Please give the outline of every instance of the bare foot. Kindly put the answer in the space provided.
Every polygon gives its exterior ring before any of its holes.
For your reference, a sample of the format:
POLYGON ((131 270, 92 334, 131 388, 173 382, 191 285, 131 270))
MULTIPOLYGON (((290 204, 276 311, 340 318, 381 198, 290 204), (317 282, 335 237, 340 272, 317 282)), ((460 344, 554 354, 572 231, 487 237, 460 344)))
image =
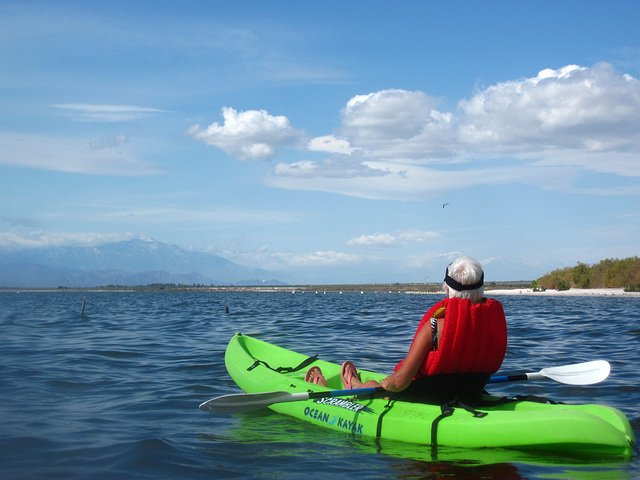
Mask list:
POLYGON ((354 375, 351 379, 351 388, 353 389, 357 389, 362 388, 364 384, 360 381, 360 379, 355 376, 354 375))
POLYGON ((341 375, 343 384, 346 389, 355 389, 376 387, 380 387, 382 385, 380 383, 374 380, 370 380, 365 383, 362 382, 358 375, 356 368, 352 362, 347 361, 343 365, 341 369, 341 375))

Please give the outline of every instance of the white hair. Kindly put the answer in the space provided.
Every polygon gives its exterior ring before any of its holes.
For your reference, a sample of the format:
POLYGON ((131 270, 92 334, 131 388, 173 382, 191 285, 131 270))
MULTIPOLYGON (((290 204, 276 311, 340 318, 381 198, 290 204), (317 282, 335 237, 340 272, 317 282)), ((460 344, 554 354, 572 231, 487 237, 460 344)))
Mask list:
MULTIPOLYGON (((463 285, 472 285, 479 282, 483 276, 483 269, 479 262, 474 259, 467 256, 463 256, 458 258, 447 267, 446 274, 456 281, 463 285)), ((449 298, 455 298, 453 297, 468 299, 475 304, 479 303, 484 296, 484 284, 478 288, 473 290, 464 290, 460 291, 453 288, 445 282, 444 286, 449 298)))

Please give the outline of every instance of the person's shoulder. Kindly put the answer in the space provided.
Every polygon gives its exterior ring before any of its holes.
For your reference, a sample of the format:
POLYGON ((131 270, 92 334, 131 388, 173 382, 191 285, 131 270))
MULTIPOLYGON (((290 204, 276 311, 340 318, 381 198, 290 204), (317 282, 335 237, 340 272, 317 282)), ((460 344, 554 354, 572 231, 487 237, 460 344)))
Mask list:
POLYGON ((495 299, 491 298, 487 298, 485 297, 481 303, 488 310, 500 315, 500 316, 504 316, 504 310, 503 306, 501 302, 495 299))

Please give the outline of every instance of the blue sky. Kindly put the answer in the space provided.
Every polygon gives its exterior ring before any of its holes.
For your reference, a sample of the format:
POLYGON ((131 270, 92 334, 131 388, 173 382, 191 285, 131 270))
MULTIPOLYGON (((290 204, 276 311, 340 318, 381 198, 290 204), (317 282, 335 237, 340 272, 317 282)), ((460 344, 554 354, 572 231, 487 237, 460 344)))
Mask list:
POLYGON ((440 281, 446 264, 459 253, 472 256, 484 263, 488 280, 532 279, 558 267, 638 255, 640 234, 640 8, 635 1, 602 2, 294 1, 180 1, 3 1, 0 8, 0 247, 13 249, 68 245, 90 245, 132 238, 148 238, 221 255, 236 263, 277 271, 294 283, 360 283, 440 281))

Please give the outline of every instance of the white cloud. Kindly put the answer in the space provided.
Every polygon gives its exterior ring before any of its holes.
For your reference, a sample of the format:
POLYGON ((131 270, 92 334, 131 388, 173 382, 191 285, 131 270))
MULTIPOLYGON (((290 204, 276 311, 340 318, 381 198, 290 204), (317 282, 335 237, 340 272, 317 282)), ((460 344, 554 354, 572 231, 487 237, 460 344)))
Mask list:
POLYGON ((68 111, 71 118, 77 121, 88 122, 123 122, 137 120, 155 113, 161 113, 163 110, 151 108, 127 105, 103 105, 81 104, 57 104, 52 107, 68 111))
POLYGON ((308 151, 319 151, 337 154, 341 154, 350 155, 358 149, 352 148, 348 140, 341 138, 337 138, 331 134, 327 136, 312 138, 307 146, 308 151))
POLYGON ((24 217, 18 217, 0 216, 0 226, 6 226, 6 228, 34 228, 39 224, 32 219, 24 217))
POLYGON ((401 242, 394 235, 380 233, 369 235, 365 235, 352 239, 347 242, 347 245, 352 246, 375 248, 384 248, 401 246, 401 242))
MULTIPOLYGON (((479 91, 470 98, 460 101, 458 114, 436 110, 438 100, 422 92, 393 89, 355 96, 348 101, 342 112, 342 124, 338 129, 339 135, 316 136, 306 144, 305 149, 386 161, 440 164, 464 161, 480 156, 509 154, 524 155, 534 152, 552 152, 557 149, 570 149, 582 154, 613 151, 638 153, 640 138, 640 82, 628 75, 618 75, 609 64, 598 64, 591 68, 570 65, 556 70, 544 69, 535 77, 499 83, 479 91)), ((205 128, 195 125, 186 132, 192 137, 219 148, 239 159, 268 159, 274 156, 278 147, 299 146, 305 135, 293 127, 285 116, 273 116, 262 110, 238 112, 232 108, 223 107, 224 125, 214 123, 205 128)), ((280 173, 289 174, 281 168, 280 173)))
POLYGON ((85 247, 101 245, 107 243, 131 240, 133 239, 150 240, 149 237, 137 235, 129 232, 123 232, 110 234, 90 233, 56 233, 34 232, 26 233, 4 232, 0 232, 0 248, 11 250, 64 247, 71 246, 81 246, 85 247))
POLYGON ((379 172, 379 175, 355 176, 325 176, 322 169, 312 161, 306 164, 305 175, 292 176, 292 170, 285 164, 278 164, 272 175, 264 180, 267 186, 296 190, 315 190, 371 199, 390 199, 405 200, 428 199, 447 191, 483 185, 495 185, 517 183, 547 187, 555 187, 567 185, 576 177, 575 168, 568 166, 557 167, 525 165, 449 170, 445 170, 394 162, 381 162, 367 161, 362 164, 371 172, 379 172))
POLYGON ((345 157, 340 157, 336 158, 330 158, 319 162, 307 160, 289 164, 285 163, 277 163, 274 169, 274 175, 281 177, 289 177, 293 179, 299 179, 303 178, 312 179, 317 177, 321 177, 327 179, 340 179, 351 178, 374 177, 389 175, 388 171, 377 168, 373 168, 357 159, 353 159, 345 157))
POLYGON ((401 232, 395 235, 384 233, 377 233, 370 235, 363 235, 359 237, 351 239, 346 244, 352 246, 379 249, 393 247, 403 247, 410 243, 423 243, 437 239, 441 236, 435 232, 415 230, 408 230, 410 231, 401 232))
POLYGON ((401 239, 409 242, 422 243, 429 242, 437 239, 441 236, 438 233, 430 231, 411 230, 406 232, 401 233, 397 236, 401 239))
POLYGON ((355 96, 347 104, 342 113, 343 125, 355 134, 364 135, 367 140, 371 137, 383 138, 395 140, 412 138, 421 132, 425 125, 433 121, 432 112, 432 106, 435 102, 422 92, 410 92, 402 90, 384 90, 379 92, 355 96))
POLYGON ((443 113, 434 109, 438 102, 434 99, 419 91, 412 92, 403 90, 384 90, 379 92, 356 96, 349 101, 342 112, 343 127, 339 131, 352 145, 361 149, 369 157, 424 159, 433 155, 442 156, 444 146, 452 144, 454 131, 453 116, 448 113, 443 113))
POLYGON ((297 253, 289 252, 272 252, 266 247, 262 247, 256 251, 225 251, 218 253, 233 262, 245 265, 259 265, 263 268, 274 271, 313 267, 325 267, 342 266, 361 262, 366 260, 363 256, 333 251, 321 251, 297 253))
MULTIPOLYGON (((432 271, 436 270, 439 274, 441 268, 444 269, 442 265, 447 265, 457 258, 462 255, 461 252, 448 252, 442 253, 428 252, 424 252, 417 255, 407 255, 398 260, 404 267, 415 270, 432 271)), ((432 278, 429 279, 430 282, 439 280, 439 278, 432 278)))
MULTIPOLYGON (((223 108, 224 126, 215 123, 206 128, 195 125, 187 133, 240 159, 271 159, 279 147, 305 148, 310 152, 327 152, 333 156, 320 161, 307 158, 290 163, 278 163, 264 183, 275 188, 324 191, 365 198, 414 200, 429 198, 442 192, 482 185, 521 183, 548 188, 570 188, 572 182, 584 172, 607 173, 629 177, 640 177, 640 82, 628 75, 616 73, 609 64, 598 64, 590 68, 572 65, 557 69, 544 69, 534 77, 499 83, 477 91, 471 98, 460 101, 456 112, 437 111, 438 100, 422 92, 391 89, 352 97, 342 111, 342 123, 332 135, 315 137, 303 145, 303 133, 293 128, 286 117, 274 117, 263 111, 236 112, 233 108, 223 108)), ((624 192, 633 192, 638 189, 628 188, 624 192)))
POLYGON ((572 65, 556 70, 544 69, 536 77, 500 83, 479 91, 469 99, 460 101, 458 115, 436 110, 437 101, 420 91, 388 90, 353 97, 342 112, 341 137, 352 146, 357 147, 369 158, 383 158, 387 160, 441 163, 464 160, 478 155, 512 153, 547 152, 558 148, 573 149, 582 153, 610 151, 632 151, 637 153, 640 140, 640 82, 628 75, 617 75, 609 64, 598 64, 591 68, 572 65))
POLYGON ((500 83, 479 92, 470 99, 461 101, 459 107, 465 115, 460 130, 461 141, 471 147, 475 145, 500 151, 506 148, 521 152, 559 148, 569 148, 584 152, 623 151, 630 149, 637 152, 640 135, 640 82, 628 75, 617 75, 609 64, 598 64, 591 69, 572 65, 557 70, 545 69, 535 77, 522 80, 500 83))
POLYGON ((640 177, 640 159, 638 154, 634 152, 623 151, 603 152, 581 152, 570 149, 558 149, 547 152, 518 155, 518 158, 528 160, 537 166, 550 167, 573 167, 582 169, 597 173, 606 173, 613 174, 625 177, 640 177))
POLYGON ((339 265, 361 261, 361 257, 344 253, 332 251, 315 251, 317 252, 298 254, 293 254, 282 257, 289 266, 302 267, 318 266, 339 265))
POLYGON ((117 135, 113 137, 103 137, 96 141, 91 141, 89 145, 91 149, 98 150, 108 148, 113 148, 123 143, 127 143, 129 140, 128 136, 124 135, 117 135))
POLYGON ((238 112, 232 108, 224 107, 222 113, 225 123, 221 125, 215 122, 205 128, 195 125, 189 128, 186 133, 194 139, 202 141, 208 145, 218 147, 228 154, 241 160, 253 159, 258 160, 268 160, 274 156, 278 147, 294 145, 303 139, 304 134, 291 126, 289 120, 284 116, 271 116, 264 110, 258 111, 254 110, 238 112))
POLYGON ((96 149, 86 144, 69 139, 0 132, 0 165, 5 165, 34 168, 73 173, 98 175, 135 176, 153 175, 163 173, 158 168, 145 162, 126 152, 114 151, 107 149, 96 149))
MULTIPOLYGON (((250 224, 256 226, 293 223, 299 220, 294 216, 278 210, 252 209, 244 209, 217 204, 208 207, 203 205, 192 208, 186 208, 159 206, 145 207, 135 205, 118 208, 106 213, 98 215, 92 210, 91 215, 94 219, 98 218, 102 221, 124 221, 128 220, 133 224, 143 223, 148 224, 184 224, 195 223, 199 225, 204 224, 250 224)), ((78 212, 73 213, 77 218, 78 212)))

